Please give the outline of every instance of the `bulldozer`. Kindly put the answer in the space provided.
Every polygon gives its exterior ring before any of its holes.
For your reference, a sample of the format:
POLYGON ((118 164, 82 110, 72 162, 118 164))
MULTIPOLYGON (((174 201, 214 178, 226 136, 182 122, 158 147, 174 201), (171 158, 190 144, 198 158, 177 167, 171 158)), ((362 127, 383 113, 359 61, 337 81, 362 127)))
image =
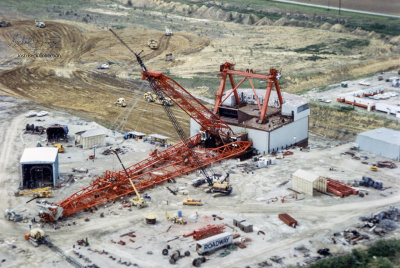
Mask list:
POLYGON ((25 239, 29 241, 34 247, 38 247, 41 244, 46 244, 45 233, 42 229, 36 228, 35 228, 31 230, 26 234, 25 235, 25 239))
POLYGON ((21 196, 31 194, 33 194, 33 197, 38 198, 46 198, 51 197, 51 192, 50 187, 45 187, 43 188, 39 188, 30 190, 20 191, 15 192, 15 196, 21 196))
POLYGON ((53 146, 57 148, 58 148, 58 153, 64 153, 65 150, 62 144, 60 143, 54 143, 53 146))
POLYGON ((166 106, 173 106, 173 104, 172 100, 168 97, 163 97, 165 98, 161 100, 157 95, 151 92, 146 92, 144 95, 144 99, 148 102, 154 102, 154 103, 166 106))
POLYGON ((125 107, 127 106, 125 99, 126 98, 120 98, 114 103, 116 106, 125 107))
POLYGON ((136 198, 132 198, 130 201, 132 205, 137 207, 139 208, 143 208, 148 206, 144 198, 141 197, 135 186, 123 164, 116 150, 117 149, 112 149, 112 151, 117 157, 125 172, 133 189, 134 189, 136 196, 136 198))
POLYGON ((150 48, 154 50, 157 50, 159 46, 158 43, 158 41, 153 39, 149 39, 148 42, 149 49, 150 48))
POLYGON ((166 211, 165 210, 165 214, 167 218, 167 219, 175 223, 183 225, 187 223, 185 219, 183 217, 175 216, 174 217, 170 216, 170 214, 166 211))

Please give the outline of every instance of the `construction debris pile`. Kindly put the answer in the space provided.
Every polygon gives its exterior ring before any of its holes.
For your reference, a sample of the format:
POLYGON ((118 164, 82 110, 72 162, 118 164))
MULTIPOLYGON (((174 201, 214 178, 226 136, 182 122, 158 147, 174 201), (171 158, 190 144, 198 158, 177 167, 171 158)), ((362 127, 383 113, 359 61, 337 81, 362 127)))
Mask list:
POLYGON ((397 223, 400 222, 400 211, 398 208, 394 207, 390 207, 389 209, 373 215, 374 216, 368 217, 361 217, 360 220, 364 222, 365 222, 365 224, 362 228, 366 229, 371 232, 379 236, 382 236, 388 233, 397 229, 397 223))

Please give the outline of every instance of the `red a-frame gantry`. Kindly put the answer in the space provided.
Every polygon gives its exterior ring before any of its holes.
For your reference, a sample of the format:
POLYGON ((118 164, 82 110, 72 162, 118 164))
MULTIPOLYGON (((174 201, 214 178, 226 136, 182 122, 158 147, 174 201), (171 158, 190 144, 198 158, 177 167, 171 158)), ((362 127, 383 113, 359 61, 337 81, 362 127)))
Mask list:
POLYGON ((248 78, 258 106, 261 113, 259 118, 260 122, 264 122, 267 112, 268 104, 271 92, 274 85, 277 93, 280 105, 282 108, 283 101, 278 81, 278 71, 275 69, 270 69, 270 75, 259 74, 255 74, 252 70, 241 71, 237 71, 233 69, 234 64, 227 62, 220 66, 220 70, 222 78, 218 92, 216 98, 214 112, 218 113, 219 108, 233 92, 237 105, 240 105, 240 100, 237 90, 248 78), (266 94, 264 100, 262 107, 257 96, 253 83, 252 78, 260 79, 268 81, 266 94), (223 99, 223 94, 225 89, 226 81, 228 77, 232 87, 232 91, 223 99), (236 86, 234 76, 235 75, 244 77, 236 86))

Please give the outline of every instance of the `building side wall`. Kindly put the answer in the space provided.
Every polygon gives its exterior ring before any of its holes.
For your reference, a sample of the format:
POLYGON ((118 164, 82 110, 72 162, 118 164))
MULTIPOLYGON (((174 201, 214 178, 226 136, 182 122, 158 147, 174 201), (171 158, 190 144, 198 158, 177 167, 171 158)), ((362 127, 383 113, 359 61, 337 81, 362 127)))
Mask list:
POLYGON ((315 181, 314 180, 313 187, 313 188, 321 192, 327 192, 327 182, 326 178, 320 177, 315 181))
MULTIPOLYGON (((244 132, 248 133, 248 137, 253 143, 253 147, 261 154, 266 154, 291 145, 295 142, 297 143, 308 139, 308 116, 307 116, 275 130, 271 132, 263 131, 254 129, 246 128, 230 125, 231 129, 236 133, 244 132)), ((199 124, 191 118, 190 125, 190 135, 192 136, 200 132, 200 128, 199 124)))
POLYGON ((83 149, 87 149, 92 148, 95 146, 104 146, 105 144, 105 135, 99 135, 95 136, 87 137, 82 137, 81 140, 81 142, 83 149))
POLYGON ((280 150, 295 143, 308 139, 308 116, 283 126, 282 127, 272 131, 270 134, 271 135, 270 140, 269 152, 280 150), (293 138, 296 137, 296 139, 293 138))
POLYGON ((292 176, 292 186, 295 191, 301 192, 311 196, 313 196, 313 183, 309 181, 296 176, 292 176))
POLYGON ((264 154, 268 153, 268 147, 269 137, 268 139, 269 134, 268 132, 252 129, 245 128, 234 126, 230 126, 232 130, 236 133, 244 132, 248 133, 248 139, 253 142, 253 146, 260 154, 264 154))
POLYGON ((53 166, 53 186, 56 186, 58 182, 59 176, 59 158, 57 153, 56 159, 52 166, 53 166))
POLYGON ((356 142, 359 146, 361 150, 365 151, 394 160, 400 161, 400 146, 395 144, 390 143, 390 141, 385 141, 373 138, 359 134, 356 139, 356 142))

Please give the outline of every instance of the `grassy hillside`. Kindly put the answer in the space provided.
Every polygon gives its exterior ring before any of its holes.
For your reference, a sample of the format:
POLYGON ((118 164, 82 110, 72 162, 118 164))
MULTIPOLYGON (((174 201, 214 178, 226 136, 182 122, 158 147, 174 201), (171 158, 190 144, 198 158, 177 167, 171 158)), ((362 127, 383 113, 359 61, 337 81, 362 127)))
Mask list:
POLYGON ((312 133, 339 140, 349 140, 354 138, 356 134, 368 130, 383 127, 400 130, 400 123, 396 118, 390 119, 384 115, 372 114, 367 114, 354 110, 350 107, 335 106, 331 106, 314 103, 310 103, 311 113, 309 126, 312 133))

